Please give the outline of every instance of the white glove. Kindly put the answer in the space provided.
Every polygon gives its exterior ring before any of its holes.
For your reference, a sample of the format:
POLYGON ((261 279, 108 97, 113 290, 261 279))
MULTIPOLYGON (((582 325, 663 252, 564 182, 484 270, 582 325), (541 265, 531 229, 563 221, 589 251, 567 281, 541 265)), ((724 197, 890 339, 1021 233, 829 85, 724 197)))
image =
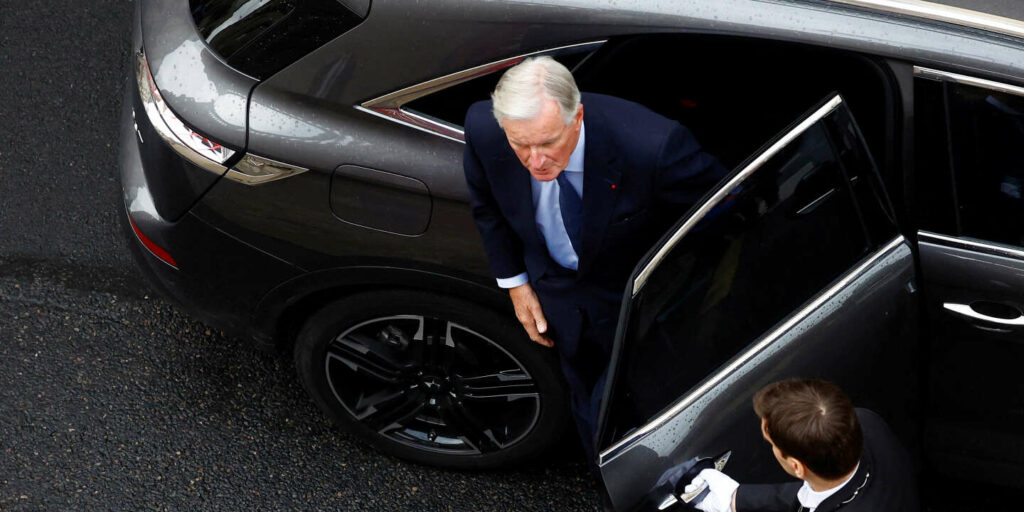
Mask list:
POLYGON ((733 497, 739 485, 736 481, 725 474, 714 469, 704 469, 684 488, 684 492, 692 492, 697 490, 706 482, 709 490, 708 494, 698 502, 691 504, 699 510, 706 512, 732 512, 733 497))

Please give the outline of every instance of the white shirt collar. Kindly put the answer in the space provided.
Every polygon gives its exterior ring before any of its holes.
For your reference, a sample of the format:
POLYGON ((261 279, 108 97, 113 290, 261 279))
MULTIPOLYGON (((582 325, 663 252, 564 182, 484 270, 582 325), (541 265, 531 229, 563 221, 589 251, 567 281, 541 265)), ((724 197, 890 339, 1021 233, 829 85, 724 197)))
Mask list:
POLYGON ((580 133, 578 141, 575 148, 571 154, 569 162, 564 171, 575 172, 583 172, 584 168, 585 138, 585 124, 581 121, 580 133))
POLYGON ((850 476, 850 477, 840 484, 830 489, 823 491, 814 491, 805 480, 798 492, 797 497, 802 507, 806 508, 812 512, 825 500, 848 484, 859 468, 859 462, 850 476))

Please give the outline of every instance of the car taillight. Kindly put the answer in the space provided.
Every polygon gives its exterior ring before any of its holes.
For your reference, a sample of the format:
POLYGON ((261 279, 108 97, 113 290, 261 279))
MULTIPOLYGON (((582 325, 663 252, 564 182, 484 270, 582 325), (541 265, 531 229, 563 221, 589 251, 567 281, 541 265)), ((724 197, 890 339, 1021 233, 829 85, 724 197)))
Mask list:
POLYGON ((144 247, 148 250, 155 256, 176 270, 178 269, 177 263, 167 250, 157 244, 144 234, 131 217, 131 215, 128 215, 129 222, 135 234, 144 247))
POLYGON ((203 168, 221 175, 227 170, 225 163, 235 155, 235 151, 229 149, 197 132, 182 121, 169 109, 155 83, 144 51, 139 49, 136 60, 136 76, 141 102, 151 124, 160 137, 178 153, 190 161, 203 168))
POLYGON ((194 130, 177 117, 168 107, 155 83, 144 51, 140 49, 136 59, 136 75, 139 94, 147 116, 151 124, 160 137, 179 154, 198 166, 237 182, 252 186, 266 183, 306 172, 307 168, 251 154, 240 155, 194 130), (227 167, 230 161, 234 166, 229 171, 227 167))

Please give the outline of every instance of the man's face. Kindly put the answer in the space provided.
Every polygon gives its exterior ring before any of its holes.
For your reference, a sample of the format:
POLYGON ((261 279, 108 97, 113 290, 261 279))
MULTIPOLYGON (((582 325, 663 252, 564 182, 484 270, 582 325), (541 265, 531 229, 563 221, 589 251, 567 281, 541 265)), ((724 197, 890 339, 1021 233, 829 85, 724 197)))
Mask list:
POLYGON ((504 120, 502 126, 510 145, 525 168, 539 181, 549 181, 555 179, 568 164, 572 153, 578 141, 583 118, 583 108, 581 104, 571 124, 565 125, 556 101, 546 98, 541 113, 534 118, 526 120, 504 120))

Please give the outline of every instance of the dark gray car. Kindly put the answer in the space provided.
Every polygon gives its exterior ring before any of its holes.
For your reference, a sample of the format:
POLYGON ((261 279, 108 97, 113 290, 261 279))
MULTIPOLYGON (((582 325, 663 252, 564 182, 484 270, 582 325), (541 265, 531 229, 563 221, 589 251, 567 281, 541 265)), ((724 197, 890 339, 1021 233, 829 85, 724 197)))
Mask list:
POLYGON ((306 0, 150 0, 139 2, 121 140, 121 170, 127 221, 138 261, 156 284, 213 324, 252 339, 258 347, 292 350, 305 388, 328 416, 390 454, 457 469, 492 467, 536 458, 567 432, 566 395, 551 353, 525 339, 503 292, 494 286, 468 207, 462 172, 462 119, 470 103, 487 97, 502 70, 533 54, 550 54, 571 68, 582 90, 625 97, 680 121, 733 172, 654 246, 624 288, 625 303, 609 374, 598 452, 610 506, 617 510, 676 506, 667 474, 687 460, 733 450, 729 471, 741 481, 785 479, 761 441, 749 398, 764 383, 791 376, 826 377, 890 421, 932 479, 971 479, 1007 487, 1024 487, 1024 382, 1015 368, 1024 361, 1024 202, 1024 23, 912 0, 735 0, 662 2, 306 0))

